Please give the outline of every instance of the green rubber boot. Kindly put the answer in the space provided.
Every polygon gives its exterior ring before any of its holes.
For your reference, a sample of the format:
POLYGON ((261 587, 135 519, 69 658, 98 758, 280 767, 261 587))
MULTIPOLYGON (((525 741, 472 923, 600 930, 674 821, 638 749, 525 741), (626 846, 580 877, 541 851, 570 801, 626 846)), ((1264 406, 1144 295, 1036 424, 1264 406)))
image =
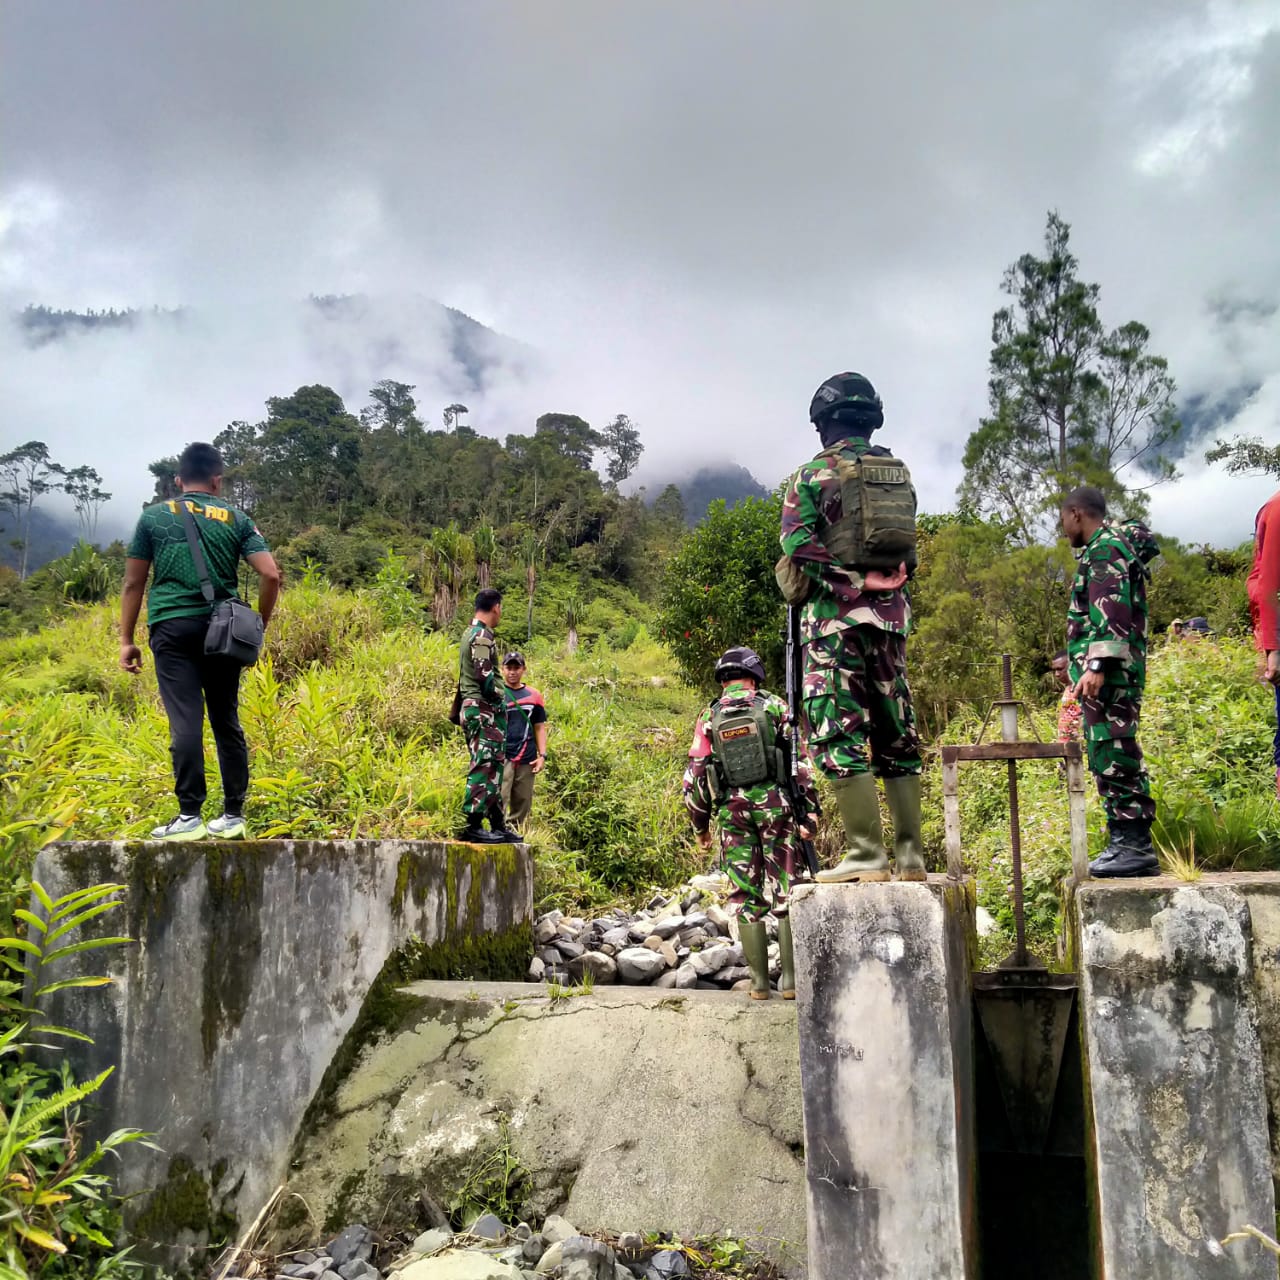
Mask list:
POLYGON ((768 945, 766 927, 763 921, 748 922, 739 917, 738 924, 739 939, 751 976, 750 998, 754 1000, 768 999, 771 994, 769 978, 768 945))
POLYGON ((781 972, 779 982, 779 991, 783 1000, 795 1000, 795 977, 793 944, 790 915, 778 917, 778 938, 780 954, 781 972))
POLYGON ((835 883, 855 881, 886 881, 891 879, 888 856, 883 840, 878 799, 874 776, 868 772, 850 777, 833 779, 832 784, 849 847, 845 856, 837 866, 817 872, 816 880, 822 883, 835 883))
POLYGON ((900 881, 925 882, 927 874, 923 857, 921 831, 921 779, 919 775, 890 778, 884 780, 885 794, 894 829, 894 846, 895 878, 900 881))

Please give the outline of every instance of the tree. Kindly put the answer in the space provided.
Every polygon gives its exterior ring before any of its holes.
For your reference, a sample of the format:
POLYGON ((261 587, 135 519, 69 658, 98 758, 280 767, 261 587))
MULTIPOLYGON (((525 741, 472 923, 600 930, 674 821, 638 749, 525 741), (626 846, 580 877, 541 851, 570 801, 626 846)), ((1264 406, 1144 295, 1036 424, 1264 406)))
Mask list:
POLYGON ((621 413, 600 432, 603 449, 609 459, 607 469, 608 479, 615 487, 632 474, 643 452, 638 430, 631 422, 627 415, 621 413))
POLYGON ((416 413, 416 403, 412 395, 415 386, 384 378, 368 391, 373 403, 360 412, 360 422, 367 432, 384 430, 399 433, 415 428, 421 430, 422 424, 416 413))
POLYGON ((179 462, 178 456, 174 455, 155 460, 147 466, 153 478, 154 488, 152 496, 144 506, 175 499, 181 491, 176 479, 179 462))
POLYGON ((750 645, 761 657, 774 688, 781 687, 784 608, 772 571, 779 554, 780 496, 747 499, 728 509, 723 501, 713 502, 704 520, 686 537, 668 563, 662 582, 659 621, 661 637, 673 654, 686 681, 712 690, 714 662, 729 646, 750 645))
POLYGON ((1096 484, 1124 510, 1136 515, 1145 508, 1145 488, 1176 476, 1164 451, 1181 429, 1173 403, 1175 386, 1164 359, 1148 352, 1149 330, 1133 320, 1108 333, 1098 316, 1099 286, 1078 280, 1076 259, 1069 250, 1069 226, 1053 211, 1047 219, 1044 259, 1026 253, 1006 271, 1001 288, 1013 301, 993 315, 989 387, 990 413, 967 440, 960 497, 979 511, 1011 520, 1024 542, 1051 530, 1062 494, 1081 483, 1096 484))
POLYGON ((578 469, 589 470, 595 450, 603 444, 603 438, 587 422, 576 415, 560 413, 546 413, 538 417, 535 426, 535 439, 548 443, 562 457, 573 462, 578 469))
POLYGON ((582 602, 576 594, 572 594, 566 600, 564 606, 564 614, 567 633, 566 650, 571 657, 575 654, 579 644, 578 627, 583 611, 582 602))
POLYGON ((67 470, 54 467, 62 476, 62 487, 72 498, 82 538, 92 539, 95 535, 101 506, 113 496, 101 488, 103 477, 93 468, 86 465, 67 470))
POLYGON ((1212 448, 1205 453, 1205 460, 1210 463, 1225 461, 1228 474, 1245 474, 1268 475, 1280 478, 1280 446, 1271 447, 1265 445, 1256 437, 1238 436, 1229 442, 1218 439, 1212 448))
POLYGON ((532 631, 534 600, 539 566, 545 561, 545 545, 532 530, 524 535, 521 546, 521 558, 525 568, 527 599, 527 642, 532 640, 532 631))
POLYGON ((477 584, 480 589, 489 588, 491 577, 491 569, 496 550, 496 536, 492 526, 486 523, 478 526, 472 534, 477 576, 477 584))
POLYGON ((460 415, 469 414, 469 407, 459 403, 453 403, 446 406, 443 412, 443 420, 446 431, 452 430, 456 426, 461 426, 460 415))
POLYGON ((51 461, 47 446, 41 441, 30 441, 0 456, 0 502, 17 516, 20 548, 19 579, 26 579, 33 512, 38 499, 63 488, 60 467, 51 461))

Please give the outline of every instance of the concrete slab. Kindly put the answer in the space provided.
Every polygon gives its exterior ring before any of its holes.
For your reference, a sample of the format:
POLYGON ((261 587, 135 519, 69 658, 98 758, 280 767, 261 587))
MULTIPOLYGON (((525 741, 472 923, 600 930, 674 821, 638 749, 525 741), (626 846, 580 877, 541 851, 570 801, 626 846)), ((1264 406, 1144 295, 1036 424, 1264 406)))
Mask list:
POLYGON ((1275 1211, 1257 1000, 1254 994, 1252 888, 1246 877, 1191 883, 1168 881, 1091 882, 1077 889, 1081 1012, 1099 1231, 1100 1274, 1111 1280, 1200 1280, 1217 1275, 1274 1280, 1277 1260, 1251 1240, 1223 1248, 1220 1239, 1250 1223, 1270 1232, 1275 1211))
POLYGON ((971 977, 975 903, 972 884, 932 876, 927 884, 804 885, 792 895, 807 1166, 809 1273, 813 1280, 965 1280, 976 1275, 976 1147, 974 1129, 971 977))
POLYGON ((97 842, 49 846, 38 857, 34 874, 53 897, 102 881, 125 885, 125 911, 105 914, 85 927, 84 936, 128 933, 137 944, 68 958, 56 975, 111 972, 110 988, 60 992, 49 1005, 52 1018, 91 1033, 95 1043, 68 1047, 82 1079, 111 1065, 117 1068, 98 1098, 103 1130, 130 1125, 152 1132, 159 1149, 128 1148, 120 1177, 125 1193, 140 1193, 131 1206, 136 1236, 198 1249, 206 1239, 250 1221, 286 1174, 289 1150, 308 1106, 329 1073, 342 1066, 344 1041, 362 1016, 370 1027, 396 1013, 386 997, 405 973, 490 972, 518 976, 531 950, 532 860, 525 846, 481 846, 407 841, 265 841, 170 844, 97 842))
MULTIPOLYGON (((777 999, 754 1003, 743 994, 604 985, 587 994, 551 1000, 543 988, 514 983, 426 982, 403 989, 416 1008, 397 1031, 368 1046, 336 1095, 330 1112, 298 1148, 289 1186, 327 1229, 372 1215, 384 1224, 414 1219, 423 1191, 448 1209, 498 1170, 514 1214, 531 1218, 559 1212, 580 1231, 668 1231, 683 1236, 726 1234, 751 1241, 771 1255, 790 1276, 804 1273, 804 1178, 795 1004, 777 999)), ((298 1240, 316 1238, 313 1221, 297 1226, 298 1240)))

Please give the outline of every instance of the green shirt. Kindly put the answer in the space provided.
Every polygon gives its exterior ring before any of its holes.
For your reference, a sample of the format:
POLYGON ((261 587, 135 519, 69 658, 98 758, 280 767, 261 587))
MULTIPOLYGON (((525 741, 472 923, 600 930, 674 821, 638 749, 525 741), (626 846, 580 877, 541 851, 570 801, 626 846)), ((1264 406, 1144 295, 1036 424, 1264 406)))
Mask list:
MULTIPOLYGON (((143 509, 127 553, 130 558, 149 561, 154 565, 148 599, 148 624, 171 618, 208 616, 212 609, 202 594, 200 582, 187 540, 184 521, 176 501, 172 500, 143 509)), ((216 495, 200 493, 186 495, 186 505, 192 511, 216 599, 238 595, 237 573, 240 559, 270 549, 251 518, 216 495)))

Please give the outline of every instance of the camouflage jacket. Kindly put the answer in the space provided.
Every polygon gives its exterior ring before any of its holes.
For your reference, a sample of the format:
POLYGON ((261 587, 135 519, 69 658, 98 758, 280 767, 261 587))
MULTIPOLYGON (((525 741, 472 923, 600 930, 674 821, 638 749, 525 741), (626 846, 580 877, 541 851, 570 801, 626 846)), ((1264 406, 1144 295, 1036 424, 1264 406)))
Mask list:
POLYGON ((459 690, 465 703, 502 706, 504 702, 502 691, 503 683, 499 677, 496 656, 496 639, 492 630, 478 620, 474 620, 461 640, 459 656, 459 690))
POLYGON ((1104 523, 1077 553, 1078 570, 1072 586, 1067 619, 1067 645, 1070 680, 1078 681, 1088 658, 1118 659, 1106 664, 1106 684, 1140 694, 1145 683, 1148 616, 1146 593, 1148 572, 1128 539, 1117 529, 1104 523))
POLYGON ((780 537, 781 549, 814 581, 814 588, 802 607, 801 628, 804 642, 860 624, 903 635, 910 633, 911 609, 907 590, 864 591, 864 576, 854 568, 837 563, 821 540, 822 532, 840 519, 843 512, 841 483, 832 461, 843 450, 860 457, 872 447, 866 439, 851 436, 817 455, 790 478, 783 504, 780 537))
MULTIPOLYGON (((717 808, 726 807, 733 801, 753 805, 779 804, 778 784, 765 781, 749 787, 728 789, 717 798, 712 794, 708 773, 714 760, 709 730, 713 714, 713 704, 708 704, 700 714, 696 723, 682 784, 685 804, 695 831, 706 831, 717 808)), ((798 735, 799 751, 797 779, 810 813, 817 809, 817 795, 802 735, 798 735)), ((761 689, 759 693, 766 699, 766 711, 773 723, 775 735, 780 740, 786 738, 790 722, 787 705, 782 699, 761 689)), ((746 681, 731 681, 724 689, 719 700, 721 705, 746 706, 757 694, 746 681)))

